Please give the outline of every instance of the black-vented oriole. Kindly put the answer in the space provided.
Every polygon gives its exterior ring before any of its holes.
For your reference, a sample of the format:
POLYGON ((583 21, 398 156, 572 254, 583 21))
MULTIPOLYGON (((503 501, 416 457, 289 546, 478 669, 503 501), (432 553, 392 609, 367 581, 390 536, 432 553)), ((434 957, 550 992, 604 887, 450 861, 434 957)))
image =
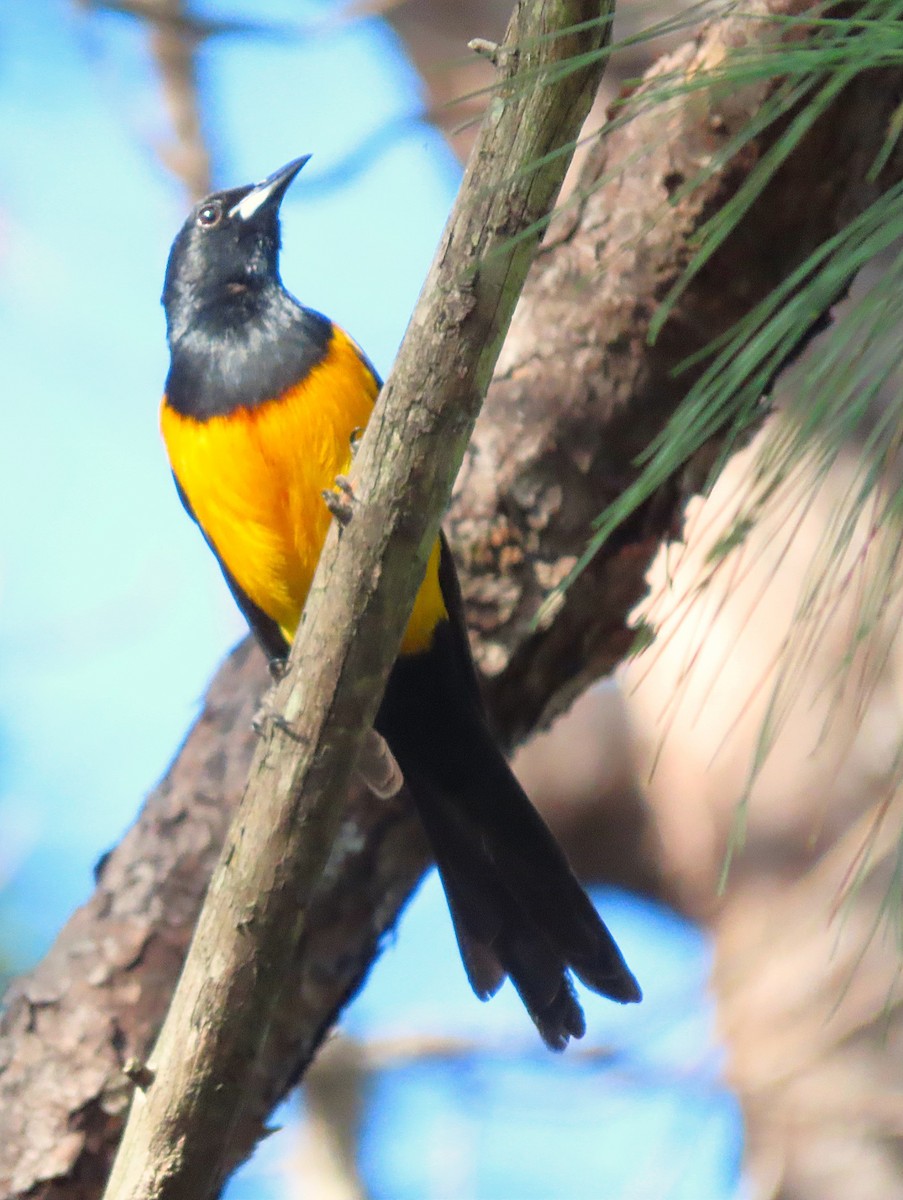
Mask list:
MULTIPOLYGON (((381 384, 376 372, 353 340, 326 317, 299 304, 283 287, 278 271, 280 202, 307 158, 302 157, 259 183, 213 194, 196 205, 172 245, 163 295, 171 360, 161 414, 162 431, 180 497, 215 555, 236 601, 268 657, 284 660, 299 621, 331 516, 321 495, 347 467, 354 431, 366 425, 381 384)), ((595 991, 620 1002, 638 1001, 642 995, 616 944, 569 868, 563 853, 517 782, 489 729, 467 640, 457 579, 447 544, 441 536, 433 550, 375 723, 403 771, 437 861, 467 975, 476 995, 487 1000, 509 975, 546 1044, 557 1050, 585 1032, 585 1020, 571 983, 570 971, 595 991)))

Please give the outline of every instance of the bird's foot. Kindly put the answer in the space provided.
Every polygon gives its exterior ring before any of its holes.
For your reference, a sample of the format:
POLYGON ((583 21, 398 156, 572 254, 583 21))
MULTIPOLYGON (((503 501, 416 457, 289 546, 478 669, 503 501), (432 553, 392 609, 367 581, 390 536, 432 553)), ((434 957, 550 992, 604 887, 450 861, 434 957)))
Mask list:
POLYGON ((351 481, 344 475, 336 476, 334 489, 324 489, 321 494, 326 505, 333 516, 339 523, 341 527, 347 527, 353 517, 355 505, 357 501, 351 481))
POLYGON ((300 744, 303 740, 293 728, 283 715, 276 710, 272 702, 270 694, 264 697, 252 718, 251 723, 252 730, 259 736, 263 736, 267 731, 269 727, 274 727, 296 742, 300 744))
POLYGON ((268 723, 279 719, 272 702, 272 697, 275 687, 286 675, 288 671, 288 657, 274 656, 268 659, 268 670, 274 685, 269 688, 260 703, 251 720, 252 730, 259 736, 263 735, 266 730, 268 723))

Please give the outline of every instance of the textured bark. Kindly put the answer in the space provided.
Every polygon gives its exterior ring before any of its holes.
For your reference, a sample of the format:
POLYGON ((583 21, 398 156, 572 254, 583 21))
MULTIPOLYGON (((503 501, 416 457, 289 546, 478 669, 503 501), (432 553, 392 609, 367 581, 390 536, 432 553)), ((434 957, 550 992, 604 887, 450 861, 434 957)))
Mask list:
MULTIPOLYGON (((632 478, 631 461, 674 408, 688 384, 671 376, 673 365, 735 321, 806 255, 901 173, 896 158, 877 184, 864 179, 899 98, 900 76, 881 73, 853 84, 800 148, 731 240, 692 285, 655 348, 645 345, 645 329, 656 302, 680 272, 699 224, 736 189, 766 145, 753 142, 740 161, 676 206, 667 204, 669 194, 759 108, 761 90, 680 101, 621 130, 599 146, 585 169, 584 190, 619 164, 624 169, 558 224, 533 269, 457 488, 450 517, 478 651, 499 728, 511 743, 567 705, 577 692, 620 659, 632 640, 626 616, 643 591, 645 567, 662 539, 678 528, 687 481, 674 480, 601 554, 545 630, 529 628, 537 606, 583 546, 589 519, 632 478)), ((221 669, 199 721, 163 784, 149 797, 138 823, 105 864, 95 896, 68 924, 49 956, 11 991, 0 1042, 0 1186, 8 1196, 96 1197, 118 1136, 130 1088, 121 1070, 127 1056, 145 1057, 162 1018, 201 899, 248 765, 252 740, 246 730, 264 676, 256 653, 243 649, 221 669)), ((362 832, 311 916, 295 994, 280 1016, 247 1118, 236 1131, 234 1154, 240 1160, 259 1133, 271 1102, 283 1093, 349 994, 359 985, 374 952, 426 860, 415 824, 404 807, 363 800, 349 810, 362 832)), ((657 68, 693 72, 734 41, 762 37, 763 28, 748 15, 711 30, 657 68)), ((752 13, 799 6, 749 4, 752 13)))

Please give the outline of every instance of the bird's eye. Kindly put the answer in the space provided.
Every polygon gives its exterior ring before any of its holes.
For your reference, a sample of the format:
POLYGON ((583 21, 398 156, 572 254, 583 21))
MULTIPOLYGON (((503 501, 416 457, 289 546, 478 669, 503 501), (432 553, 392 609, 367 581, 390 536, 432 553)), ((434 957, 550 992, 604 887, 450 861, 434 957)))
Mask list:
POLYGON ((203 228, 210 228, 216 226, 222 218, 222 208, 219 202, 212 202, 204 205, 199 211, 197 217, 197 224, 203 228))

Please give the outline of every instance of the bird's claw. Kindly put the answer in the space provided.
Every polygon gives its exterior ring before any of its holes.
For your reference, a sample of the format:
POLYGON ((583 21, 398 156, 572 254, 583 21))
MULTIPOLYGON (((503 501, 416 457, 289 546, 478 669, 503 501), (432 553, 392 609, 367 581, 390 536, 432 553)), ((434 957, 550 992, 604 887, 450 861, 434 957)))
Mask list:
POLYGON ((353 516, 356 498, 351 481, 344 475, 336 476, 334 489, 324 489, 321 494, 326 505, 330 512, 342 527, 346 527, 350 522, 353 516))
POLYGON ((251 719, 251 729, 259 736, 263 736, 267 731, 268 727, 275 727, 296 743, 301 743, 303 740, 284 717, 274 709, 269 697, 265 697, 251 719))

